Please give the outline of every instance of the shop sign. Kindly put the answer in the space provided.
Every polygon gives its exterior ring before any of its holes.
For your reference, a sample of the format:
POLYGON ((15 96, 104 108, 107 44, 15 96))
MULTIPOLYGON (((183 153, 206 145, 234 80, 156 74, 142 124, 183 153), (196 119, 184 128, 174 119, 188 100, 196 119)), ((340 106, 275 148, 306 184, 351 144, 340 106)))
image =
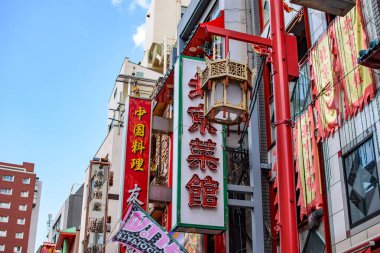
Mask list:
POLYGON ((174 120, 173 191, 173 202, 172 229, 180 232, 207 233, 216 234, 226 229, 226 206, 225 157, 223 148, 224 138, 224 133, 221 125, 213 124, 204 119, 204 103, 202 93, 200 89, 199 68, 203 69, 205 65, 203 60, 181 56, 175 65, 174 120))
POLYGON ((124 138, 125 142, 124 147, 124 166, 123 195, 123 211, 122 216, 123 216, 129 204, 136 202, 146 210, 148 201, 148 183, 150 142, 151 128, 151 100, 143 99, 142 98, 128 97, 126 101, 125 132, 124 138))

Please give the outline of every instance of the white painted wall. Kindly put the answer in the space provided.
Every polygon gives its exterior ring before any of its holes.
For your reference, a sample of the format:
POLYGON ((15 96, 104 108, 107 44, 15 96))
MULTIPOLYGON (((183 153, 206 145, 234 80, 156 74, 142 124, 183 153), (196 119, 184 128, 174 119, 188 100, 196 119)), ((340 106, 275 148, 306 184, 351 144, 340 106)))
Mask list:
POLYGON ((87 208, 86 207, 88 195, 88 191, 89 171, 89 167, 88 167, 85 172, 85 177, 84 186, 83 197, 82 208, 81 221, 80 230, 78 253, 83 253, 84 251, 84 246, 83 242, 85 237, 85 233, 86 217, 87 208))
POLYGON ((28 246, 27 253, 34 253, 35 247, 36 238, 37 230, 38 218, 40 203, 41 199, 42 181, 39 180, 36 182, 38 190, 38 194, 37 201, 35 207, 33 207, 32 211, 30 228, 29 231, 28 246))
POLYGON ((325 144, 325 160, 326 180, 328 192, 329 215, 333 249, 336 252, 341 252, 350 248, 374 236, 380 235, 380 214, 366 221, 355 227, 351 228, 349 222, 348 200, 346 194, 346 189, 343 162, 345 160, 338 154, 342 149, 366 131, 372 125, 376 126, 377 131, 373 132, 373 141, 375 148, 375 154, 377 165, 378 175, 380 175, 380 159, 379 152, 380 120, 379 113, 380 109, 379 105, 380 101, 380 97, 375 98, 366 108, 348 123, 343 126, 336 134, 328 139, 325 144), (344 131, 348 131, 352 134, 344 134, 344 131))

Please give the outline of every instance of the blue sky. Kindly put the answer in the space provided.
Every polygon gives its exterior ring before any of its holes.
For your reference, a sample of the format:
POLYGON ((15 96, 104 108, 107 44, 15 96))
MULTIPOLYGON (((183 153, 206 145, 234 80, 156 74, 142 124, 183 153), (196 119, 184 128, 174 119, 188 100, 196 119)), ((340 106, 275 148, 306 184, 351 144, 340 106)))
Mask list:
POLYGON ((141 47, 144 40, 144 26, 146 10, 148 4, 146 0, 39 0, 35 1, 25 0, 1 0, 0 5, 0 110, 0 161, 21 164, 25 161, 35 163, 37 174, 43 182, 36 247, 46 240, 48 213, 56 214, 69 192, 73 183, 81 183, 84 179, 84 171, 106 134, 107 123, 107 103, 124 57, 128 57, 136 63, 142 59, 143 51, 141 47))

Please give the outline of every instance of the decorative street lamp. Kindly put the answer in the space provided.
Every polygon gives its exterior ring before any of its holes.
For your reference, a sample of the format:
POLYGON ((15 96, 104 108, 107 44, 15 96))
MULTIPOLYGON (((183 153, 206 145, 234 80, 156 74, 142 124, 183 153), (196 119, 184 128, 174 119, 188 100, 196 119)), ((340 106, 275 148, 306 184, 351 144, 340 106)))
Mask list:
POLYGON ((220 58, 221 56, 220 50, 213 49, 213 59, 211 60, 206 56, 206 68, 203 70, 198 69, 201 80, 201 87, 204 97, 204 115, 207 120, 213 122, 226 125, 235 125, 248 120, 249 108, 249 101, 252 90, 252 80, 253 76, 251 71, 248 66, 248 62, 242 63, 230 60, 229 54, 226 58, 220 58))

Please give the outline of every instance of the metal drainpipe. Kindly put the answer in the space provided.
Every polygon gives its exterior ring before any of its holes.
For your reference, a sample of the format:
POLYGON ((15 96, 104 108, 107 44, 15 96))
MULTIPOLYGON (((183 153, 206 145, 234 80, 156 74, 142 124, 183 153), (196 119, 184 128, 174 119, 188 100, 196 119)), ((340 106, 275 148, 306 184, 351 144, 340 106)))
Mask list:
MULTIPOLYGON (((250 180, 250 185, 254 187, 252 199, 254 203, 254 209, 251 210, 252 220, 252 250, 254 253, 259 252, 265 252, 266 249, 264 244, 265 240, 264 227, 264 214, 263 201, 262 174, 260 166, 261 162, 261 154, 260 145, 258 145, 258 140, 260 140, 260 131, 259 122, 260 118, 259 115, 260 110, 258 101, 251 117, 248 135, 249 156, 250 166, 249 172, 250 180)), ((258 10, 257 1, 253 0, 249 0, 249 7, 251 11, 251 30, 252 34, 260 36, 260 27, 257 26, 260 17, 258 17, 258 10)), ((258 69, 261 63, 261 61, 258 55, 255 56, 253 63, 254 68, 258 69)))
POLYGON ((292 137, 291 126, 288 122, 291 116, 290 111, 289 88, 287 61, 287 57, 286 34, 285 30, 283 1, 279 0, 270 0, 270 21, 272 44, 272 54, 274 74, 274 81, 275 87, 274 91, 275 113, 276 120, 279 124, 276 126, 277 146, 278 180, 279 178, 279 205, 280 227, 280 253, 290 252, 295 253, 299 252, 298 235, 296 212, 295 175, 293 164, 292 137))

